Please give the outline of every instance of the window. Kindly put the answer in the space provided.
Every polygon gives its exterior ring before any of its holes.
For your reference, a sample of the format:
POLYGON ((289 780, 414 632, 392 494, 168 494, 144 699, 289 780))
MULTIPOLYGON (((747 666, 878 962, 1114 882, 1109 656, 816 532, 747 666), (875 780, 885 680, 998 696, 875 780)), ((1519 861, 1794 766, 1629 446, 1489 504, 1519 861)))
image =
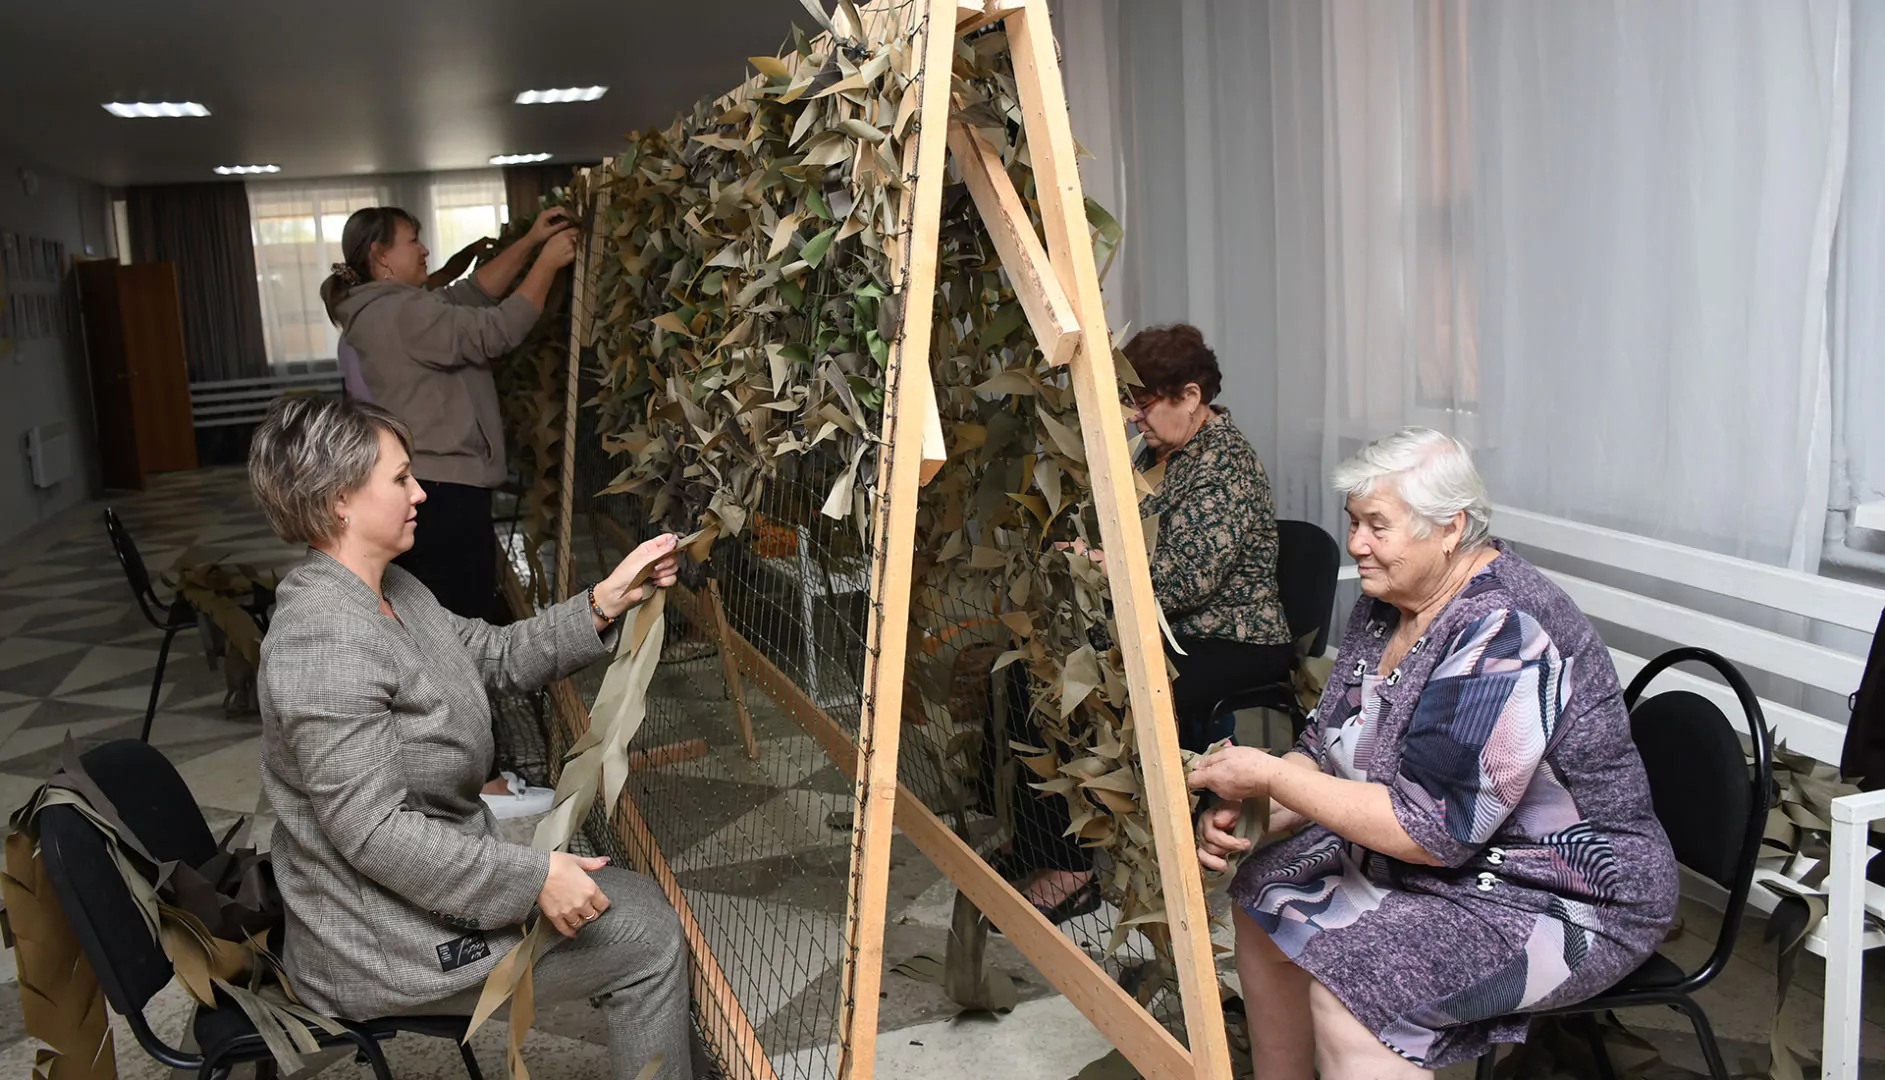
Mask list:
POLYGON ((430 264, 435 268, 440 267, 457 252, 481 239, 496 238, 508 219, 508 205, 501 173, 480 173, 467 176, 437 179, 431 184, 432 228, 425 242, 432 253, 430 264))
POLYGON ((247 184, 267 353, 271 365, 333 359, 340 335, 329 319, 318 291, 334 265, 342 259, 341 238, 347 218, 356 210, 379 205, 401 206, 421 222, 421 239, 432 253, 429 264, 436 271, 456 252, 481 238, 495 238, 509 217, 503 175, 498 169, 462 173, 426 174, 320 181, 252 181, 247 184))
POLYGON ((348 216, 355 210, 385 203, 385 189, 374 182, 248 183, 259 292, 268 358, 271 365, 334 358, 339 337, 319 296, 319 287, 341 256, 341 231, 348 216))

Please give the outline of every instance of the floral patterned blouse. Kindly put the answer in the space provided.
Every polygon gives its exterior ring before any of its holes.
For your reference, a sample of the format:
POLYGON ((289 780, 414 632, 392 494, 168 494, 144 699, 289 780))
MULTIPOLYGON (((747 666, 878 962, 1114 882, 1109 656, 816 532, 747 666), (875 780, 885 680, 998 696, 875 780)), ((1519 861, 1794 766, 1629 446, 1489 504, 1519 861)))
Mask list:
MULTIPOLYGON (((1269 480, 1258 458, 1225 409, 1215 408, 1215 415, 1167 458, 1158 491, 1141 501, 1141 516, 1158 515, 1156 545, 1150 562, 1154 592, 1176 636, 1283 645, 1293 641, 1280 602, 1276 579, 1278 539, 1269 480)), ((1143 469, 1153 462, 1149 452, 1140 464, 1143 469)))

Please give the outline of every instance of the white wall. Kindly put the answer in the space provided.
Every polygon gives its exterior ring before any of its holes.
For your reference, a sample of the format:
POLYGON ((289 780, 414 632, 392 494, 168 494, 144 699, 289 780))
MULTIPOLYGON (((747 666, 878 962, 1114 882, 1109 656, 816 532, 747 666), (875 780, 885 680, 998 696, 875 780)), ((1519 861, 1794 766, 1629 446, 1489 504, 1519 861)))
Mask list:
MULTIPOLYGON (((0 356, 0 543, 9 540, 63 510, 85 500, 99 489, 99 470, 84 353, 74 317, 58 338, 22 343, 16 337, 12 356, 0 356), (33 487, 23 439, 28 428, 59 419, 67 421, 73 436, 74 475, 48 490, 33 487)), ((96 185, 61 175, 0 149, 0 231, 61 241, 68 253, 105 255, 109 244, 105 191, 96 185), (39 179, 35 193, 28 195, 20 173, 27 168, 39 179)), ((68 285, 66 308, 69 316, 76 311, 68 285)))

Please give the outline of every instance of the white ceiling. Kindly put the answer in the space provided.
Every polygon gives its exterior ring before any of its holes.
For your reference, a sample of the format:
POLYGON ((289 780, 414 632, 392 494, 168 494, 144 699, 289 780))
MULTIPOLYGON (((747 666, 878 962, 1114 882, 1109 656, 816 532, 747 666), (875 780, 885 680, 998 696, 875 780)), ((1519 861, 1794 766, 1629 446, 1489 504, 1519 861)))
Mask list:
POLYGON ((695 99, 732 88, 743 75, 745 56, 774 52, 808 16, 797 0, 428 0, 68 0, 53 4, 0 0, 0 146, 74 176, 112 185, 216 180, 216 164, 276 163, 285 178, 484 167, 495 153, 551 152, 558 161, 592 160, 612 152, 631 129, 663 125, 695 99), (113 101, 200 101, 213 111, 206 119, 119 119, 100 106, 113 101), (511 103, 519 90, 598 84, 611 88, 597 103, 528 106, 511 103))

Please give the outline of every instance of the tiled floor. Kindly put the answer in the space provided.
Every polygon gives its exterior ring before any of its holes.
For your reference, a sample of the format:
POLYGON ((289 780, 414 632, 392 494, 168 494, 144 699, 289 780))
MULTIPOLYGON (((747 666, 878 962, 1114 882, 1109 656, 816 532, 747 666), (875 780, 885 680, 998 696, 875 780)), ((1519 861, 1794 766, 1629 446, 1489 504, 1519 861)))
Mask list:
MULTIPOLYGON (((831 828, 830 815, 847 810, 849 783, 802 732, 758 694, 748 693, 761 752, 755 761, 740 753, 714 659, 663 666, 640 746, 702 735, 714 749, 708 756, 630 778, 632 790, 782 1077, 827 1077, 833 1065, 828 1042, 844 907, 845 833, 831 828)), ((140 615, 106 541, 98 505, 83 507, 0 550, 0 811, 19 805, 53 768, 68 732, 80 748, 138 734, 160 635, 140 615)), ((1018 978, 1022 1005, 1005 1017, 959 1018, 938 987, 886 971, 878 1061, 882 1076, 1066 1079, 1106 1052, 1109 1044, 1001 938, 994 938, 988 962, 1018 978)), ((223 715, 223 676, 206 665, 200 640, 186 633, 173 653, 152 738, 177 764, 215 826, 252 812, 256 803, 256 720, 223 715)), ((154 573, 186 556, 281 568, 297 555, 270 537, 236 470, 157 477, 150 493, 115 501, 154 573)), ((1701 997, 1727 1043, 1731 1062, 1763 1062, 1774 990, 1773 955, 1757 924, 1745 929, 1736 961, 1701 997)), ((894 846, 886 967, 946 947, 953 889, 901 839, 894 846)), ((605 1077, 608 1065, 594 1015, 581 1004, 545 1009, 525 1049, 535 1074, 544 1077, 605 1077)), ((0 965, 0 1075, 28 1075, 35 1045, 22 1032, 10 957, 0 965)), ((390 1047, 396 1076, 462 1077, 456 1053, 442 1042, 405 1037, 390 1047)), ((1698 1066, 1693 1042, 1674 1013, 1652 1009, 1624 1018, 1676 1062, 1698 1066)), ((1797 975, 1799 1042, 1816 1045, 1822 965, 1808 956, 1797 975)), ((1668 950, 1686 960, 1704 951, 1715 921, 1706 908, 1685 903, 1685 932, 1668 950)), ((186 1023, 188 1004, 173 987, 147 1010, 157 1030, 175 1039, 186 1023)), ((1866 1052, 1885 1058, 1885 987, 1868 982, 1866 1052)), ((119 1024, 119 1074, 155 1078, 167 1072, 135 1048, 119 1024)), ((501 1027, 489 1024, 472 1042, 489 1069, 503 1061, 501 1027)), ((323 1076, 354 1075, 356 1067, 345 1060, 330 1064, 323 1076)), ((1885 1065, 1869 1062, 1862 1076, 1885 1078, 1885 1065)))

